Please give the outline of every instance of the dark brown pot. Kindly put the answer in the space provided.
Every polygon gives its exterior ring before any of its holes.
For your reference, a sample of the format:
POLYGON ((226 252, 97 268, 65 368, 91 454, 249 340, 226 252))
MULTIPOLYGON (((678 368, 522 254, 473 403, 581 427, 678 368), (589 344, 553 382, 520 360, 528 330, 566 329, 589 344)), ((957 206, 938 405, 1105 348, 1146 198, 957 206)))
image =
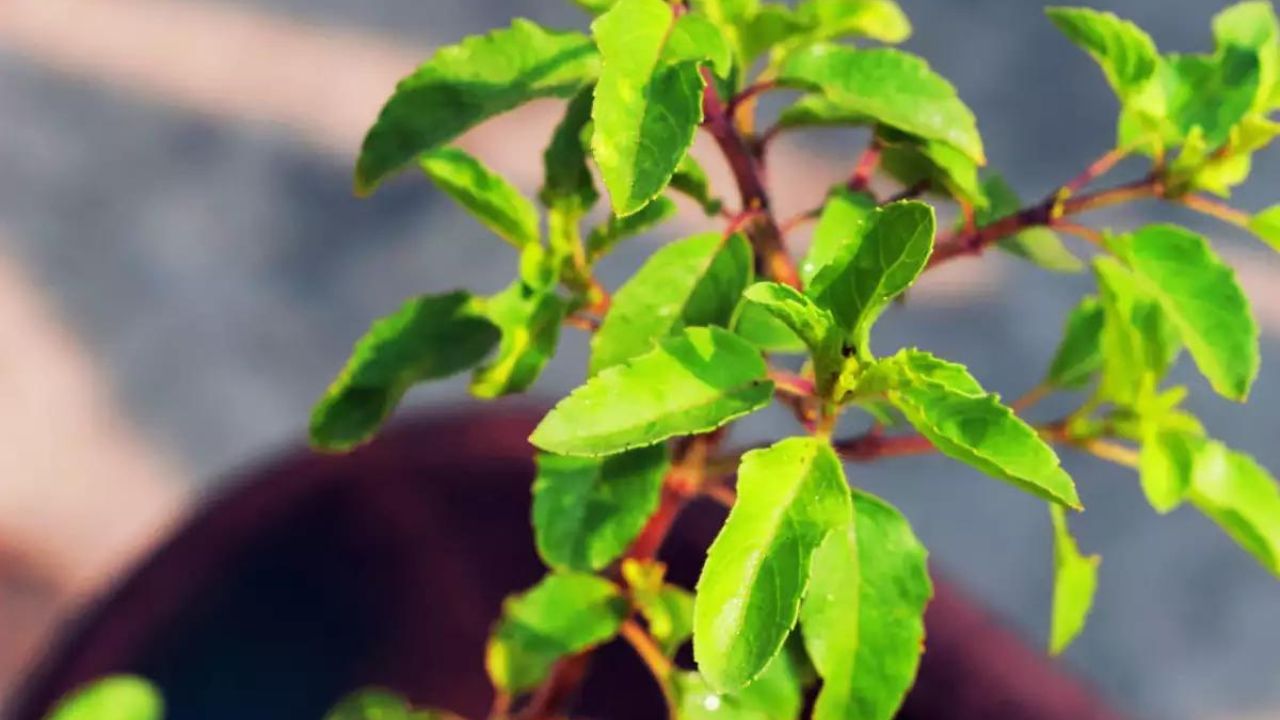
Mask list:
MULTIPOLYGON (((348 456, 326 457, 299 450, 242 476, 66 633, 27 683, 15 707, 14 720, 38 720, 58 697, 79 684, 107 673, 133 672, 155 680, 167 696, 170 720, 316 720, 345 692, 370 684, 393 688, 417 702, 483 718, 491 698, 482 663, 485 638, 505 594, 531 585, 543 573, 529 537, 529 489, 533 471, 527 436, 540 413, 509 405, 503 410, 438 415, 400 424, 369 446, 348 456)), ((945 582, 927 613, 928 645, 919 680, 901 716, 905 718, 1079 720, 1116 717, 1036 650, 1028 649, 945 582)), ((644 669, 625 646, 613 645, 598 652, 577 709, 586 717, 650 720, 662 717, 660 699, 644 669)), ((662 552, 675 580, 691 585, 724 511, 710 503, 696 503, 681 518, 662 552)))

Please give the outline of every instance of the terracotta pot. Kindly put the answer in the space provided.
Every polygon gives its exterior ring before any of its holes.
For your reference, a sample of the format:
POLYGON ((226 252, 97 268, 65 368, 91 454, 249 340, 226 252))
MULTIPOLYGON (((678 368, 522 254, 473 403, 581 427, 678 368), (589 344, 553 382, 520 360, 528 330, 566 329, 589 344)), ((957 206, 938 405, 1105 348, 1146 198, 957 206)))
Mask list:
MULTIPOLYGON (((352 689, 373 684, 395 689, 418 703, 448 708, 473 718, 484 718, 491 698, 482 663, 485 639, 504 595, 534 583, 544 570, 531 547, 528 494, 534 468, 526 438, 540 413, 515 405, 500 409, 443 414, 398 424, 369 446, 350 455, 330 457, 299 450, 248 473, 232 484, 79 621, 69 627, 18 696, 13 720, 37 720, 66 691, 101 674, 132 671, 157 681, 167 697, 170 720, 319 719, 335 700, 352 689)), ((927 615, 928 647, 918 684, 907 702, 903 718, 1081 720, 1116 717, 1037 651, 1026 647, 944 581, 927 615)), ((663 717, 660 699, 647 673, 625 646, 615 644, 598 651, 575 712, 585 717, 648 720, 663 717)), ((682 516, 662 552, 675 580, 691 585, 724 511, 713 504, 697 502, 682 516)))

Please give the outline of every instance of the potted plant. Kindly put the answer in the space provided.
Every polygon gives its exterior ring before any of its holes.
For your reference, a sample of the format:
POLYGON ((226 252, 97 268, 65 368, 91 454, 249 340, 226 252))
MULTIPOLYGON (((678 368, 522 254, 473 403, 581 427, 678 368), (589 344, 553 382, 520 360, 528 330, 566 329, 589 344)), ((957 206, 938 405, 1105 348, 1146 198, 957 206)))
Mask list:
MULTIPOLYGON (((804 0, 795 6, 751 0, 576 0, 594 16, 589 33, 552 31, 525 20, 440 50, 398 85, 365 139, 354 177, 360 194, 412 166, 513 247, 513 284, 493 297, 458 291, 415 298, 371 327, 314 411, 310 438, 323 451, 346 452, 372 439, 412 385, 471 370, 473 395, 491 399, 526 391, 555 352, 563 326, 592 335, 588 378, 540 421, 528 439, 538 451, 532 510, 534 544, 548 571, 540 582, 508 598, 487 642, 486 665, 496 695, 489 717, 531 720, 564 716, 593 649, 621 638, 645 664, 671 718, 892 718, 915 679, 925 642, 923 615, 932 592, 924 548, 894 505, 850 485, 842 464, 937 451, 1044 500, 1053 523, 1055 577, 1049 650, 1060 653, 1082 629, 1096 588, 1098 557, 1081 552, 1069 530, 1070 515, 1084 509, 1056 449, 1080 451, 1132 468, 1157 513, 1188 503, 1209 516, 1271 571, 1280 575, 1280 486, 1255 460, 1214 440, 1181 404, 1187 390, 1165 384, 1166 371, 1184 350, 1218 395, 1244 402, 1259 369, 1258 330, 1243 292, 1206 237, 1169 223, 1113 230, 1083 224, 1087 212, 1139 200, 1161 200, 1212 215, 1280 248, 1280 205, 1251 215, 1221 200, 1248 177, 1251 156, 1280 133, 1280 29, 1270 2, 1242 2, 1213 17, 1214 53, 1162 55, 1142 29, 1107 12, 1051 7, 1048 19, 1097 61, 1121 103, 1115 147, 1039 201, 1026 205, 986 164, 977 121, 949 83, 920 58, 891 47, 909 34, 910 24, 892 0, 804 0), (1097 286, 1065 319, 1062 343, 1040 386, 1008 405, 959 365, 921 349, 873 345, 875 325, 923 274, 956 258, 1007 251, 1052 271, 1090 270, 1097 286), (770 203, 766 169, 772 139, 819 124, 869 127, 870 140, 848 179, 796 218, 777 218, 770 203), (565 99, 564 116, 547 145, 540 207, 479 160, 449 143, 484 120, 540 97, 565 99), (702 496, 730 507, 692 589, 669 583, 657 553, 681 510, 702 496), (689 197, 716 227, 663 245, 620 288, 606 289, 594 268, 620 241, 659 226, 675 214, 674 194, 689 197), (730 424, 777 401, 795 413, 794 435, 759 447, 733 447, 727 440, 730 424), (710 136, 734 178, 734 198, 722 202, 689 146, 700 129, 710 136), (1044 397, 1062 392, 1080 398, 1074 409, 1052 422, 1031 424, 1021 414, 1044 397), (799 95, 765 126, 757 99, 779 89, 799 95), (1137 178, 1112 183, 1104 179, 1125 158, 1141 158, 1147 167, 1137 178), (793 231, 813 221, 812 242, 801 253, 793 231), (940 228, 934 204, 954 206, 958 219, 940 228), (1087 251, 1087 263, 1062 240, 1065 234, 1087 251), (606 196, 607 217, 587 222, 606 196)), ((160 704, 142 681, 115 677, 68 700, 53 717, 94 717, 92 709, 134 702, 136 719, 158 717, 160 704)), ((331 717, 454 717, 446 710, 413 710, 395 696, 373 690, 345 700, 331 717)))

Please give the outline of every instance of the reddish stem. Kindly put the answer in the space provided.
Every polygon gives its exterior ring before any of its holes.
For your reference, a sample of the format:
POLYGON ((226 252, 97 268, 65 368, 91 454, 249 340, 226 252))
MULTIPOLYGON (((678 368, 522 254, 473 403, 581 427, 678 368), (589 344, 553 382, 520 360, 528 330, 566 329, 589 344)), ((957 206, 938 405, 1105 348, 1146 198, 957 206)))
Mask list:
POLYGON ((848 189, 854 191, 864 191, 868 189, 871 178, 878 166, 881 158, 882 149, 880 144, 874 137, 859 158, 852 174, 846 184, 848 189))
POLYGON ((841 456, 851 461, 864 462, 885 458, 927 454, 935 451, 933 444, 925 437, 918 435, 896 436, 887 436, 877 433, 869 433, 834 443, 834 447, 841 456))
POLYGON ((798 273, 782 242, 782 235, 771 213, 768 194, 764 186, 755 158, 738 132, 716 91, 713 75, 704 67, 703 72, 706 83, 703 100, 704 126, 714 139, 728 163, 740 193, 743 212, 757 210, 760 214, 744 227, 756 251, 760 272, 777 281, 800 289, 801 285, 798 273))
POLYGON ((1150 176, 1137 181, 1093 193, 1063 199, 1056 193, 1037 204, 1018 211, 983 227, 943 233, 938 236, 935 250, 928 263, 931 268, 958 257, 979 254, 988 246, 1028 228, 1049 225, 1062 217, 1090 211, 1139 199, 1157 197, 1160 193, 1159 178, 1150 176))

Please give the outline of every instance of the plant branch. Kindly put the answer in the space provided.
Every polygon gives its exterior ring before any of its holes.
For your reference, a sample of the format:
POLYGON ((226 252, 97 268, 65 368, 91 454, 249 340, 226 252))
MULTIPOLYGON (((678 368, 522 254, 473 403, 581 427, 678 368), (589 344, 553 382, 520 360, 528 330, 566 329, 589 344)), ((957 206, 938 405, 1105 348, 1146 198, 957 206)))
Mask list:
POLYGON ((737 93, 730 101, 727 108, 727 113, 731 118, 736 114, 738 110, 746 104, 752 101, 760 95, 778 88, 777 81, 767 80, 756 82, 737 93))
POLYGON ((929 269, 958 257, 979 254, 990 245, 1031 227, 1051 225, 1061 218, 1141 199, 1161 197, 1163 184, 1158 176, 1150 175, 1137 181, 1074 197, 1063 197, 1060 192, 1056 192, 1038 203, 1018 211, 980 228, 963 229, 939 234, 936 248, 928 263, 929 269))
POLYGON ((888 436, 878 433, 865 433, 855 437, 836 441, 832 445, 843 458, 856 462, 869 462, 885 458, 928 454, 935 451, 934 445, 922 435, 888 436))
POLYGON ((1097 179, 1104 175, 1112 169, 1129 154, 1129 150, 1116 148, 1109 151, 1095 161, 1077 176, 1062 186, 1062 192, 1066 195, 1074 195, 1097 179))
POLYGON ((646 630, 633 620, 627 619, 621 626, 620 635, 633 649, 649 670, 659 687, 667 707, 668 717, 674 720, 677 716, 677 705, 670 686, 670 676, 673 670, 673 664, 664 654, 646 630))
POLYGON ((1176 202, 1196 211, 1236 226, 1246 228, 1250 225, 1252 218, 1250 214, 1236 209, 1216 200, 1198 195, 1184 195, 1175 199, 1176 202))
POLYGON ((743 226, 755 249, 760 272, 773 279, 797 288, 801 287, 799 275, 782 241, 782 234, 771 212, 768 195, 755 158, 734 125, 715 88, 714 78, 706 67, 702 70, 706 83, 703 101, 705 128, 711 135, 727 161, 739 190, 743 212, 759 211, 758 215, 743 226))
POLYGON ((868 190, 870 181, 880 162, 882 151, 882 146, 874 136, 857 161, 855 169, 845 185, 849 190, 857 192, 864 192, 868 190))
POLYGON ((778 368, 770 368, 768 375, 769 379, 773 381, 776 389, 779 393, 805 399, 811 399, 815 397, 817 392, 814 382, 798 374, 778 368))
POLYGON ((1081 238, 1094 245, 1100 247, 1104 246, 1104 242, 1102 233, 1090 227, 1072 222, 1059 220, 1051 223, 1051 227, 1065 233, 1081 238))

